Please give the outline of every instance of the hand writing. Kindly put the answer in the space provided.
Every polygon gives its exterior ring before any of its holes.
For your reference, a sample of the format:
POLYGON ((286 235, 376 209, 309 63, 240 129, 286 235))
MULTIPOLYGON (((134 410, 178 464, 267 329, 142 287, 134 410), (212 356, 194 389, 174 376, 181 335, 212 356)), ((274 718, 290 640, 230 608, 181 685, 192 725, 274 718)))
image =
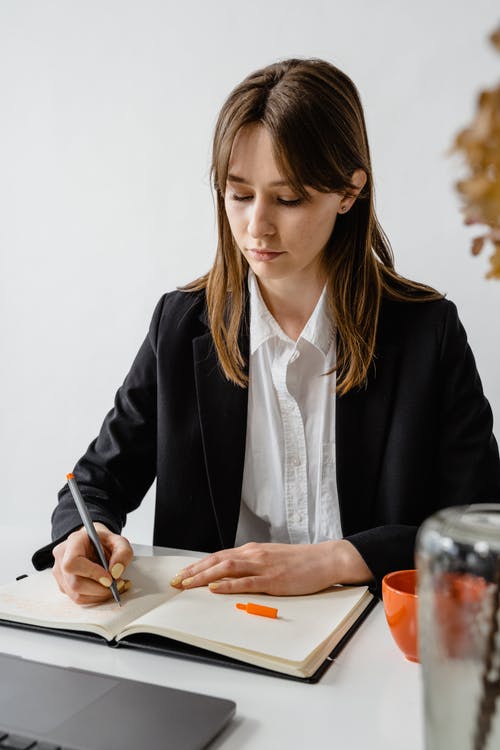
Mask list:
POLYGON ((112 597, 109 587, 115 578, 119 593, 123 593, 130 585, 122 577, 124 570, 133 558, 133 551, 127 539, 110 531, 104 524, 96 522, 94 525, 99 535, 108 561, 111 574, 100 565, 89 537, 84 528, 79 529, 68 536, 68 538, 53 549, 54 563, 53 574, 61 591, 69 596, 76 604, 98 604, 112 597))

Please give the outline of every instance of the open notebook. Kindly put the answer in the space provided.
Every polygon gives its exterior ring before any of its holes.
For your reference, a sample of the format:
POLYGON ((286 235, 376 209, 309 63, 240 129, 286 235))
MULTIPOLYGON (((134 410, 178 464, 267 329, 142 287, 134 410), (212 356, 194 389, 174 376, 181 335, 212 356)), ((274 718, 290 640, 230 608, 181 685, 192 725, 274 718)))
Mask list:
POLYGON ((121 608, 111 600, 105 604, 90 606, 78 606, 60 592, 50 570, 46 570, 10 584, 0 586, 0 619, 6 623, 69 631, 74 634, 100 637, 113 645, 132 645, 171 652, 176 650, 176 644, 191 646, 198 657, 220 655, 240 663, 303 679, 318 677, 327 664, 331 653, 345 638, 366 612, 374 599, 366 586, 334 587, 319 593, 305 596, 277 597, 265 595, 217 595, 205 587, 179 591, 168 584, 178 571, 198 559, 178 556, 158 556, 154 557, 136 557, 126 571, 133 584, 131 589, 121 597, 121 608), (251 615, 236 608, 237 604, 250 601, 278 608, 278 617, 274 619, 251 615))

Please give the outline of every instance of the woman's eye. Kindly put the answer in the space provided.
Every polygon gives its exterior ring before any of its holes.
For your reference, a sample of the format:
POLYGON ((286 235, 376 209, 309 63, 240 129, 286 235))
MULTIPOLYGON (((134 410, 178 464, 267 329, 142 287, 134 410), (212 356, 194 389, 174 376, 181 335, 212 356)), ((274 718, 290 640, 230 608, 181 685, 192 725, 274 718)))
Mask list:
MULTIPOLYGON (((300 205, 303 201, 303 198, 291 199, 278 198, 277 199, 278 204, 285 206, 291 207, 300 205)), ((253 199, 253 195, 241 195, 233 193, 231 195, 231 199, 240 202, 249 201, 253 199)))
POLYGON ((297 206, 301 204, 302 203, 302 199, 301 198, 295 199, 286 199, 278 198, 278 202, 282 205, 287 206, 297 206))
POLYGON ((239 201, 247 201, 251 199, 253 197, 251 196, 243 196, 235 194, 232 194, 231 197, 232 200, 239 201))

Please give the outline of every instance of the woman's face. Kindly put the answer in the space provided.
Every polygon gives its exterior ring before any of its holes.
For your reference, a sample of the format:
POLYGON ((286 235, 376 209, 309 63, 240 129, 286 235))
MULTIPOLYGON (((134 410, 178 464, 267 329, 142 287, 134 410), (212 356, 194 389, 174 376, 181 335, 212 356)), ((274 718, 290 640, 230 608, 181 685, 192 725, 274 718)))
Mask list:
POLYGON ((343 196, 337 193, 321 193, 311 188, 306 188, 310 196, 310 201, 303 201, 284 180, 278 169, 273 155, 271 139, 266 128, 259 124, 243 127, 236 136, 232 149, 225 192, 225 211, 236 243, 261 283, 273 285, 278 282, 318 283, 324 281, 321 266, 322 253, 331 235, 343 196))

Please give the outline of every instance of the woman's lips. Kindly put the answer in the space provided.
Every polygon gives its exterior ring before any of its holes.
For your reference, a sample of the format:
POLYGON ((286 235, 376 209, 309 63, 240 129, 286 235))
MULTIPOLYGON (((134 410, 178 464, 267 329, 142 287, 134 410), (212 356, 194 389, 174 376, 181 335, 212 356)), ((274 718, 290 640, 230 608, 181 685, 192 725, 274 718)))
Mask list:
POLYGON ((275 259, 283 254, 283 252, 266 249, 249 248, 248 251, 251 256, 256 260, 263 261, 271 261, 275 259))

